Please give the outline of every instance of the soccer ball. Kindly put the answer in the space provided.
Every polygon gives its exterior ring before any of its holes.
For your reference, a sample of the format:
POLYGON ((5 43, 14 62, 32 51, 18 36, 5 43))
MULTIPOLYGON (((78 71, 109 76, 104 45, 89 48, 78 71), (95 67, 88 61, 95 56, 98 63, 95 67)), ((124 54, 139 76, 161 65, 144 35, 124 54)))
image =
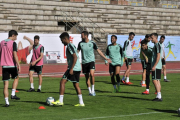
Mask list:
POLYGON ((46 100, 47 105, 54 105, 51 103, 55 101, 56 100, 52 97, 48 97, 46 100))

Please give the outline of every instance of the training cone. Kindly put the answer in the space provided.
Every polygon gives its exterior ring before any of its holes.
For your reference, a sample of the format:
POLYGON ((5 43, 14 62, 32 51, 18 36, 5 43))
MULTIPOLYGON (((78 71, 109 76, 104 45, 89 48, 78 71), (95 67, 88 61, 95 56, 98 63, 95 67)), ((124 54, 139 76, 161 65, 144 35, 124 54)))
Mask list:
POLYGON ((15 92, 19 92, 17 89, 15 92))
POLYGON ((47 109, 43 106, 40 106, 39 109, 47 109))

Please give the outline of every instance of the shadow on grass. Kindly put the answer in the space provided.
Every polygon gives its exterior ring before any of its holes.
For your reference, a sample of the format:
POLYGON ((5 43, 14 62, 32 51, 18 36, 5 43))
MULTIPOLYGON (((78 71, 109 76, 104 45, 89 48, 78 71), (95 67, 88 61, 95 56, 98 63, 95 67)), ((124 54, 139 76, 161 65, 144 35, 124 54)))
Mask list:
POLYGON ((176 113, 177 115, 177 110, 166 110, 158 109, 148 108, 148 109, 160 112, 169 113, 176 113))
MULTIPOLYGON (((18 102, 31 103, 37 103, 41 105, 48 106, 49 106, 46 102, 38 101, 15 101, 18 102)), ((71 105, 74 106, 72 104, 65 104, 67 105, 71 105)))
POLYGON ((152 101, 152 99, 148 99, 142 98, 132 97, 120 96, 114 96, 110 95, 107 97, 117 97, 129 99, 134 99, 139 100, 152 101))

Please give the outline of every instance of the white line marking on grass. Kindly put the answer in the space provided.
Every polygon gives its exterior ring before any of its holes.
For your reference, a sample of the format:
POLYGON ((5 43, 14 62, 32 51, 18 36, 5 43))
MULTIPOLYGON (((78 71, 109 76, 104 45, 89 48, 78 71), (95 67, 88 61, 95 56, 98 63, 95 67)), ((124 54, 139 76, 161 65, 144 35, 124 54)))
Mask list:
POLYGON ((150 114, 161 113, 163 112, 147 112, 149 113, 144 113, 134 114, 126 115, 112 116, 96 117, 88 118, 74 119, 72 120, 84 120, 97 119, 111 118, 120 117, 136 116, 145 115, 150 114))

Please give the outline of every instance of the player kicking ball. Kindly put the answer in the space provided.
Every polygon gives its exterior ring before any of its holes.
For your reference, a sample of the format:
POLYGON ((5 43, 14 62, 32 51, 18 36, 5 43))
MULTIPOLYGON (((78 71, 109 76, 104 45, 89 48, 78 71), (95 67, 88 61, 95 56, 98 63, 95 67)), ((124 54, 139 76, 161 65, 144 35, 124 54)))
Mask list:
POLYGON ((10 74, 13 80, 14 78, 13 87, 12 85, 12 90, 11 99, 20 100, 20 98, 15 95, 15 93, 18 83, 19 78, 18 76, 18 72, 20 72, 20 65, 18 61, 17 50, 17 45, 15 41, 17 39, 17 35, 18 35, 17 31, 13 30, 11 30, 10 32, 9 30, 9 35, 8 39, 1 41, 0 46, 0 58, 2 69, 2 78, 4 85, 4 93, 5 103, 6 103, 5 107, 9 107, 8 93, 9 95, 8 89, 10 77, 10 74))
POLYGON ((152 33, 151 35, 152 43, 154 43, 154 46, 152 50, 152 78, 155 88, 157 92, 157 95, 155 99, 152 100, 154 101, 162 101, 161 90, 161 83, 160 85, 161 75, 162 64, 161 55, 161 46, 157 39, 158 39, 158 34, 156 33, 152 33))
POLYGON ((29 80, 31 84, 31 88, 27 91, 30 92, 31 92, 35 91, 33 81, 33 73, 36 72, 37 72, 39 79, 39 87, 37 91, 37 92, 41 92, 42 78, 42 74, 41 76, 42 72, 43 64, 43 60, 44 48, 39 42, 40 37, 36 35, 34 38, 33 54, 32 57, 29 70, 29 80))
MULTIPOLYGON (((111 81, 113 85, 114 89, 113 93, 120 92, 120 75, 119 75, 121 67, 123 63, 123 51, 121 45, 120 45, 116 43, 117 41, 117 36, 113 35, 111 37, 111 44, 107 46, 106 53, 107 58, 109 55, 110 60, 111 58, 111 63, 109 63, 109 72, 111 77, 111 81), (116 86, 115 77, 116 76, 117 85, 117 89, 116 86)), ((105 59, 105 64, 108 65, 108 63, 105 59)))
POLYGON ((81 90, 79 86, 79 82, 81 69, 81 65, 79 59, 79 58, 75 45, 74 46, 71 42, 70 44, 69 34, 66 32, 65 32, 61 34, 60 37, 61 40, 64 45, 68 47, 66 49, 66 53, 68 64, 68 68, 66 72, 64 74, 60 83, 60 93, 59 100, 55 101, 57 102, 52 102, 52 104, 59 106, 60 106, 64 105, 63 98, 64 98, 65 86, 66 82, 69 81, 73 83, 74 87, 76 90, 79 100, 79 104, 75 105, 76 106, 85 106, 85 105, 83 101, 81 90))

